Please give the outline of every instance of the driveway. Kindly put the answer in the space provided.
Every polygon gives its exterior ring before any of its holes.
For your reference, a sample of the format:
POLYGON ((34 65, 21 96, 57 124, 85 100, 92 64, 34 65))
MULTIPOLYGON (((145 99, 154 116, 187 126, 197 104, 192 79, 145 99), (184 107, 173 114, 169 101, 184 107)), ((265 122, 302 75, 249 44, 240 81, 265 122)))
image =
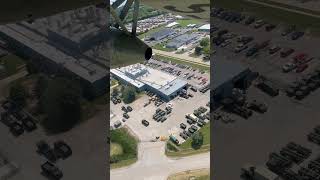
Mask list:
POLYGON ((165 150, 165 142, 145 142, 139 144, 138 158, 138 162, 128 167, 117 169, 111 170, 110 179, 115 180, 122 180, 126 179, 135 180, 166 180, 169 175, 176 173, 193 169, 210 168, 210 152, 197 155, 186 157, 174 159, 169 158, 164 154, 165 150))

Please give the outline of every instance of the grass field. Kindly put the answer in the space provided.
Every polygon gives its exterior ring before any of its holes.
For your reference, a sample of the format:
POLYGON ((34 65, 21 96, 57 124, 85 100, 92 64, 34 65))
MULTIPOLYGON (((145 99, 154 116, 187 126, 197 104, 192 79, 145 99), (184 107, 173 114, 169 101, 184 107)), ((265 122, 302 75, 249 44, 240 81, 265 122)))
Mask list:
POLYGON ((270 22, 276 23, 280 23, 289 24, 287 25, 295 24, 298 28, 303 29, 307 29, 311 34, 315 35, 320 36, 320 22, 319 18, 317 18, 309 16, 296 13, 283 10, 265 6, 243 0, 216 0, 215 2, 215 6, 219 7, 223 7, 229 9, 248 13, 267 20, 270 22))
POLYGON ((120 155, 123 154, 123 149, 121 145, 117 143, 111 143, 110 148, 110 156, 120 155))
POLYGON ((201 128, 199 131, 203 134, 204 138, 202 147, 200 149, 194 150, 191 145, 192 141, 192 138, 188 138, 187 141, 186 141, 179 146, 178 147, 174 145, 171 141, 168 141, 166 152, 167 156, 176 157, 188 156, 192 155, 206 152, 210 151, 210 123, 208 123, 208 124, 201 128))
POLYGON ((167 180, 191 180, 189 179, 198 180, 210 180, 210 173, 208 169, 201 169, 197 170, 193 170, 182 172, 175 174, 169 176, 167 180))
POLYGON ((18 67, 24 65, 25 63, 21 58, 15 55, 11 54, 6 56, 5 56, 1 58, 0 59, 0 64, 3 64, 6 70, 8 76, 15 74, 18 70, 18 67))
POLYGON ((117 168, 129 165, 137 161, 137 140, 132 136, 129 133, 126 128, 121 128, 119 129, 113 130, 110 132, 111 148, 111 152, 113 151, 114 154, 110 156, 110 160, 111 168, 117 168), (123 153, 119 153, 120 149, 121 146, 122 152, 123 153), (111 145, 114 144, 113 146, 111 145))
POLYGON ((178 59, 171 57, 164 56, 157 54, 156 53, 155 58, 158 59, 168 61, 174 62, 174 63, 187 65, 197 69, 203 70, 207 72, 211 71, 210 70, 210 67, 208 66, 203 65, 196 63, 189 62, 178 59))
POLYGON ((175 51, 175 49, 173 48, 167 48, 165 47, 166 45, 165 41, 164 43, 159 43, 152 47, 155 49, 164 51, 171 52, 175 51))
POLYGON ((177 21, 181 27, 187 27, 187 25, 192 24, 200 24, 200 22, 198 20, 194 19, 180 19, 182 20, 177 20, 177 21))

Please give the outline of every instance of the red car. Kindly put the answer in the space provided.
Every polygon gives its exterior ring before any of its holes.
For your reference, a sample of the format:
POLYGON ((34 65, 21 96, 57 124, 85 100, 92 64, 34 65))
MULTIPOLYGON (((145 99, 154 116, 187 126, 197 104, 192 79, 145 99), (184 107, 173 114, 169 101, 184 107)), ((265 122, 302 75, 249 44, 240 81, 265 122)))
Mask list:
POLYGON ((308 66, 308 64, 300 64, 302 65, 298 65, 296 69, 296 72, 299 73, 303 72, 308 66))
POLYGON ((305 59, 309 56, 308 55, 304 53, 299 53, 301 54, 298 54, 292 58, 296 61, 294 62, 297 62, 305 59))

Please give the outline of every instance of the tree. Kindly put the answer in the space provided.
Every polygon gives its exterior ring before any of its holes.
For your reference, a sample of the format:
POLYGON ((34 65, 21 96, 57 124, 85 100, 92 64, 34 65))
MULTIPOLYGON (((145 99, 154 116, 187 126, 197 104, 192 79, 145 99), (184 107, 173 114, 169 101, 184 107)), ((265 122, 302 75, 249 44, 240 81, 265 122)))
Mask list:
POLYGON ((203 134, 200 132, 195 133, 192 137, 192 142, 191 144, 193 149, 200 149, 203 144, 203 134))
POLYGON ((54 133, 66 131, 70 129, 77 123, 78 123, 81 117, 81 93, 80 86, 73 81, 63 78, 56 78, 49 81, 48 86, 41 99, 44 111, 47 117, 42 123, 45 128, 49 131, 54 133))
POLYGON ((195 49, 195 54, 197 55, 201 55, 202 49, 204 48, 197 46, 195 49))
POLYGON ((123 99, 124 103, 128 104, 133 102, 135 100, 136 96, 136 92, 134 88, 130 86, 128 86, 124 88, 123 92, 122 96, 123 94, 123 99))
POLYGON ((48 77, 44 76, 46 75, 41 74, 38 78, 36 83, 35 86, 35 90, 36 94, 39 98, 43 95, 43 91, 44 93, 48 85, 48 77))
POLYGON ((210 42, 209 38, 203 38, 200 42, 200 46, 204 47, 209 45, 209 40, 210 42))
POLYGON ((19 83, 15 83, 10 87, 9 98, 9 99, 13 101, 17 106, 22 108, 23 107, 26 105, 27 92, 24 86, 19 83))
POLYGON ((203 48, 203 53, 206 55, 210 55, 210 46, 207 46, 203 48))
POLYGON ((112 96, 118 96, 119 95, 119 91, 118 88, 114 87, 116 88, 113 88, 112 92, 112 96))

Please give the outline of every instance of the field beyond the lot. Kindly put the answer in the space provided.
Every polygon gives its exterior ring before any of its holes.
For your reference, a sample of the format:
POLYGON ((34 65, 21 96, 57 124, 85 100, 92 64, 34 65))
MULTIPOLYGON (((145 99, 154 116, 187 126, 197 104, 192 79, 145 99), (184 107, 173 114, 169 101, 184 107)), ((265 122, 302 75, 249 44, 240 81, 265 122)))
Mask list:
POLYGON ((276 8, 271 7, 256 3, 247 1, 245 0, 217 0, 219 1, 215 1, 215 6, 224 8, 236 11, 248 13, 253 15, 257 17, 258 18, 262 18, 274 23, 283 23, 287 25, 291 25, 295 24, 298 28, 304 29, 308 28, 307 29, 311 34, 315 35, 320 36, 320 22, 319 18, 314 17, 290 11, 284 9, 276 8))
POLYGON ((137 161, 137 140, 132 136, 129 133, 126 128, 119 128, 121 129, 112 130, 110 133, 110 138, 111 142, 110 159, 111 169, 116 168, 118 168, 132 164, 137 161))
POLYGON ((171 141, 168 141, 166 151, 166 155, 170 157, 179 157, 192 155, 206 152, 210 151, 210 123, 208 123, 199 130, 203 135, 204 136, 203 143, 203 144, 200 149, 194 150, 196 149, 193 149, 191 144, 192 142, 192 136, 179 146, 174 145, 171 141))

